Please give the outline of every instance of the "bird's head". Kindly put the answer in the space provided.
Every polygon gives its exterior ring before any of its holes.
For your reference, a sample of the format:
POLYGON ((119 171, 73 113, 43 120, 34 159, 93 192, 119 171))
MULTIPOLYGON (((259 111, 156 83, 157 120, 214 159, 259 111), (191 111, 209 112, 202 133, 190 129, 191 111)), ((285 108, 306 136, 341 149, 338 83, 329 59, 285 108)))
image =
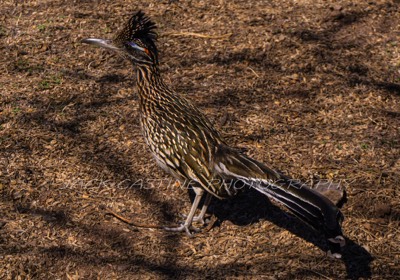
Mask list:
POLYGON ((119 31, 113 39, 101 39, 93 38, 83 39, 81 42, 98 46, 115 51, 116 52, 129 60, 136 65, 158 65, 158 52, 155 43, 157 39, 157 33, 155 32, 156 26, 143 12, 139 11, 133 15, 125 25, 123 29, 119 31))

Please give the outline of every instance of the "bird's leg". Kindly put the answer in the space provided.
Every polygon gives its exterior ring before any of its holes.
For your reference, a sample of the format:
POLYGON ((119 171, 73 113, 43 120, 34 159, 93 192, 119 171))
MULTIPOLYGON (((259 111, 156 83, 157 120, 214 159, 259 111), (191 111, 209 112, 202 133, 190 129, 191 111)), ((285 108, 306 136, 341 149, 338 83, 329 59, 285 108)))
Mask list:
POLYGON ((190 232, 191 229, 195 231, 199 231, 199 229, 193 227, 192 224, 193 218, 202 197, 204 193, 204 190, 200 188, 195 187, 193 188, 196 194, 196 196, 191 207, 191 209, 185 221, 181 226, 173 228, 168 227, 164 227, 165 230, 172 231, 180 232, 181 231, 186 231, 187 235, 191 237, 194 235, 190 232))
MULTIPOLYGON (((211 201, 212 197, 212 195, 211 194, 207 192, 207 194, 200 213, 198 216, 194 216, 192 221, 202 223, 200 224, 205 225, 206 223, 204 219, 204 214, 205 216, 208 207, 211 201)), ((182 183, 180 181, 176 181, 174 184, 174 186, 179 187, 184 186, 182 187, 186 187, 189 185, 189 181, 187 180, 186 179, 183 183, 183 186, 182 183)), ((186 219, 188 216, 185 214, 180 214, 182 217, 186 219)), ((194 189, 197 187, 193 187, 194 189)))
POLYGON ((209 192, 208 194, 207 192, 205 200, 200 213, 199 215, 194 217, 193 220, 194 222, 198 222, 202 224, 202 225, 206 224, 204 217, 209 206, 212 198, 212 196, 209 192))

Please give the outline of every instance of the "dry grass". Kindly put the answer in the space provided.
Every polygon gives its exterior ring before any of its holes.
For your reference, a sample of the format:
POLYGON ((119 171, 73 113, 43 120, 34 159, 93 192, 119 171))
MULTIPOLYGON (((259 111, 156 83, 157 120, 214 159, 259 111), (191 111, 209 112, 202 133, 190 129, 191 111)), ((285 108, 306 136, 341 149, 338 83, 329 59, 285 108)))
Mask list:
POLYGON ((400 71, 400 22, 398 1, 338 1, 329 5, 326 1, 162 1, 148 1, 141 4, 135 1, 4 1, 0 5, 1 87, 0 106, 0 279, 70 279, 207 278, 325 279, 354 278, 393 279, 400 276, 400 198, 400 71), (187 192, 166 183, 170 178, 156 167, 141 136, 135 84, 130 65, 114 55, 78 43, 82 38, 97 36, 110 37, 132 11, 140 8, 149 14, 159 25, 162 72, 172 87, 189 98, 210 117, 232 145, 247 148, 250 155, 305 181, 318 178, 339 181, 346 186, 349 196, 343 211, 345 215, 344 230, 349 240, 342 261, 326 259, 323 240, 295 219, 257 194, 250 192, 228 201, 214 201, 210 210, 219 220, 215 227, 191 239, 182 234, 172 234, 158 230, 134 229, 103 213, 108 208, 145 223, 176 223, 180 214, 189 210, 190 202, 187 192))

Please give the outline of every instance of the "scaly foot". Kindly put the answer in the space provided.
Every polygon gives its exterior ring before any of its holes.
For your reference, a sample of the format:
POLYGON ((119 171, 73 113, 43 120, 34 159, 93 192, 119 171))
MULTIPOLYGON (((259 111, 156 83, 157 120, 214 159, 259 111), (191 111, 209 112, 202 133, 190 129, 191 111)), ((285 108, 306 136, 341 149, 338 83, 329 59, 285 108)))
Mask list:
POLYGON ((177 232, 181 232, 185 231, 186 233, 189 237, 193 237, 195 235, 192 232, 192 231, 196 233, 201 231, 197 228, 193 226, 190 226, 184 223, 177 227, 164 227, 162 228, 168 231, 177 232))
MULTIPOLYGON (((191 221, 199 223, 202 225, 207 225, 210 221, 210 217, 206 217, 199 215, 192 218, 194 219, 191 221)), ((184 214, 180 214, 180 216, 186 219, 187 217, 188 216, 184 214)))

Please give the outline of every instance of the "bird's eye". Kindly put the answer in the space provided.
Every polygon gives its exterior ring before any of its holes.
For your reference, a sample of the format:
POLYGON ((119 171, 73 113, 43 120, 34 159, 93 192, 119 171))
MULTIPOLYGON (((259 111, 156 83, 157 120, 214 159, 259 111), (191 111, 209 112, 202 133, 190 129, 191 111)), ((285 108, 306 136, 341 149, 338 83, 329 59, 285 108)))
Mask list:
POLYGON ((138 46, 136 43, 132 42, 126 42, 126 44, 133 48, 137 48, 138 46))
POLYGON ((131 47, 131 48, 141 51, 145 52, 148 56, 151 56, 150 52, 147 48, 139 46, 139 45, 133 42, 127 42, 125 43, 131 47))

